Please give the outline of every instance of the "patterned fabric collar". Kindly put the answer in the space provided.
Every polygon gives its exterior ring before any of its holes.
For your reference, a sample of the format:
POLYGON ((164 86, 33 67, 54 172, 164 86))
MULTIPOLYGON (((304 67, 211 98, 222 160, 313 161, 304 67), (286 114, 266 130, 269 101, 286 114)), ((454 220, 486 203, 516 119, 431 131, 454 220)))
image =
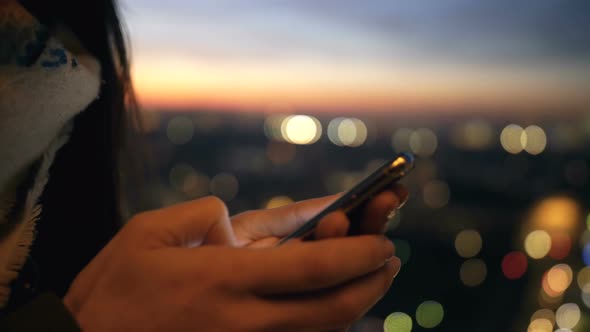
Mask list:
POLYGON ((91 55, 72 54, 68 49, 80 49, 70 33, 65 40, 60 33, 53 35, 21 6, 15 2, 0 5, 0 291, 0 309, 5 305, 10 294, 10 283, 15 280, 28 255, 34 236, 34 228, 42 209, 38 202, 49 176, 49 169, 56 153, 67 140, 73 118, 98 96, 100 84, 100 65, 91 55), (17 192, 26 184, 21 196, 17 192))

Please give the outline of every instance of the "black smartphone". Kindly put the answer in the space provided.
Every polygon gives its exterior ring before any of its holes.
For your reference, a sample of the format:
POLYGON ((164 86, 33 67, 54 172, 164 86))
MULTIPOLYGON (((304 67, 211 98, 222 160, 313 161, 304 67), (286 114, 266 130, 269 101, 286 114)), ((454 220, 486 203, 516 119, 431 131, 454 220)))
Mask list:
POLYGON ((348 235, 360 235, 362 213, 367 202, 376 195, 391 187, 392 184, 400 180, 414 168, 414 158, 412 154, 408 153, 400 153, 386 163, 358 184, 337 200, 289 235, 280 240, 278 246, 294 238, 304 237, 310 234, 315 228, 321 219, 331 212, 341 209, 345 212, 350 221, 350 225, 348 235))

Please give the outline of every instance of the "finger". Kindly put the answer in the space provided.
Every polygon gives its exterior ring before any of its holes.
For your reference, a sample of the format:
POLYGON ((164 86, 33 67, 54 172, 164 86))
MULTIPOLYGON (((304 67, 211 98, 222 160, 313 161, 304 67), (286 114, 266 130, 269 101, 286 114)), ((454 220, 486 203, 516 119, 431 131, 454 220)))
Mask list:
POLYGON ((343 211, 338 210, 329 214, 320 221, 316 227, 314 231, 315 239, 319 240, 324 239, 330 238, 341 237, 346 236, 349 227, 349 223, 348 219, 346 215, 343 211))
POLYGON ((378 234, 382 232, 388 220, 388 215, 401 204, 397 195, 391 191, 384 191, 368 202, 363 213, 362 223, 360 227, 361 234, 378 234))
POLYGON ((341 195, 331 195, 326 197, 311 199, 294 203, 286 206, 272 209, 246 212, 232 217, 232 223, 235 228, 242 229, 248 236, 251 241, 271 236, 278 237, 282 237, 287 235, 309 220, 338 198, 341 195))
POLYGON ((192 247, 205 244, 214 244, 235 245, 235 240, 226 205, 219 198, 211 196, 200 199, 186 202, 161 209, 142 213, 130 221, 135 227, 131 229, 145 229, 151 238, 145 239, 144 243, 155 242, 159 245, 169 246, 192 247))
MULTIPOLYGON (((321 241, 301 242, 270 249, 239 252, 241 256, 233 262, 235 270, 244 271, 243 286, 261 295, 272 295, 321 289, 337 285, 379 269, 395 253, 394 244, 383 236, 366 235, 364 236, 327 239, 321 241), (254 269, 251 268, 263 263, 264 268, 254 269)), ((236 254, 231 257, 238 258, 236 254)))
POLYGON ((401 264, 398 258, 393 258, 379 270, 361 277, 341 286, 324 291, 298 296, 290 296, 282 298, 274 298, 270 299, 269 313, 277 317, 278 321, 294 330, 312 328, 324 330, 344 328, 362 317, 389 289, 395 276, 399 271, 401 264))

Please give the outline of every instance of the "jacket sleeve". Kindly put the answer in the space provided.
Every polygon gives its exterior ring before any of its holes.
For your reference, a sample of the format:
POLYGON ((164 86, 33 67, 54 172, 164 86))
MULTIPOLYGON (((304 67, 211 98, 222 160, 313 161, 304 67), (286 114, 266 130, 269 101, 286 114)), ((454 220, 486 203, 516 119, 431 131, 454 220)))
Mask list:
POLYGON ((15 311, 0 319, 0 331, 7 332, 82 332, 75 320, 70 313, 65 307, 61 299, 52 293, 45 293, 15 311))

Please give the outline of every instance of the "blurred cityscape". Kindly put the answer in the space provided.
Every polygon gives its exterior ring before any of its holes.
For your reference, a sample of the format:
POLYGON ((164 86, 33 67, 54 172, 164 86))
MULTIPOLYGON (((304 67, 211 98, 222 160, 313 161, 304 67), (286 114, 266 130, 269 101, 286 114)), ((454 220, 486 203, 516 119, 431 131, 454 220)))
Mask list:
POLYGON ((393 239, 404 265, 387 295, 353 328, 353 332, 468 331, 590 332, 590 118, 588 114, 590 77, 590 1, 506 0, 485 1, 457 0, 418 1, 388 0, 355 1, 349 0, 199 0, 122 0, 131 37, 134 87, 145 111, 145 135, 156 173, 144 205, 156 207, 212 194, 224 199, 232 213, 287 204, 291 202, 345 191, 398 151, 411 151, 418 157, 415 170, 403 181, 412 193, 409 202, 390 223, 387 234, 393 239))
POLYGON ((291 202, 340 192, 348 189, 398 151, 411 151, 418 157, 415 169, 404 181, 411 193, 410 200, 390 223, 387 234, 395 243, 404 266, 387 295, 354 327, 353 331, 539 331, 590 331, 590 180, 590 116, 579 113, 566 117, 556 114, 544 116, 471 114, 447 116, 363 114, 341 116, 330 113, 298 113, 285 106, 268 113, 237 113, 209 110, 178 112, 168 109, 144 111, 146 143, 151 152, 156 175, 148 190, 151 207, 163 206, 214 194, 226 202, 232 214, 247 210, 280 206, 291 202))

